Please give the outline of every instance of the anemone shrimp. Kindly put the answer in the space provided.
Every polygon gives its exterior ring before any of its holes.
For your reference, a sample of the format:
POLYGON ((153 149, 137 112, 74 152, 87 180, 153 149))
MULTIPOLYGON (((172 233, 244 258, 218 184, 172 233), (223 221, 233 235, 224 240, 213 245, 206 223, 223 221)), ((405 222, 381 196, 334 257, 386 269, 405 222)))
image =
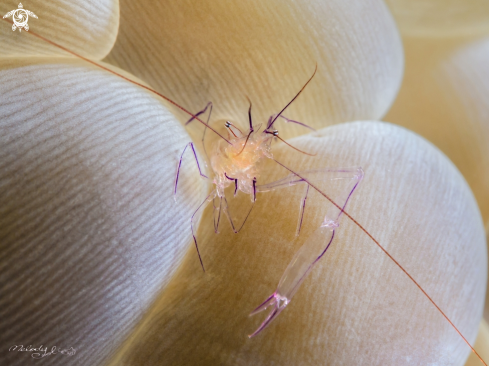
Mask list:
MULTIPOLYGON (((330 208, 321 225, 295 255, 283 275, 275 292, 253 311, 250 315, 254 315, 272 306, 272 310, 260 327, 248 337, 253 337, 260 333, 288 304, 305 278, 331 245, 339 225, 339 219, 352 195, 363 177, 362 168, 329 168, 311 171, 297 172, 277 181, 264 184, 257 184, 262 161, 266 158, 274 160, 271 145, 272 139, 276 138, 302 153, 310 155, 295 148, 280 138, 278 130, 272 128, 280 116, 290 123, 296 123, 311 128, 303 123, 286 118, 282 114, 297 98, 313 78, 317 70, 317 65, 314 73, 292 100, 278 113, 270 116, 265 128, 260 132, 260 126, 253 125, 251 100, 248 112, 249 130, 246 134, 229 121, 224 122, 228 132, 228 140, 223 139, 214 145, 208 158, 214 175, 213 182, 216 188, 206 197, 191 217, 191 226, 193 238, 201 266, 205 270, 199 250, 194 228, 196 215, 217 197, 220 205, 214 205, 214 229, 217 234, 221 216, 221 206, 235 234, 241 230, 253 208, 258 193, 300 184, 306 184, 305 194, 301 201, 299 217, 296 233, 299 236, 303 221, 310 185, 309 176, 320 176, 322 180, 333 181, 340 181, 345 185, 338 196, 332 199, 334 206, 330 208), (234 182, 234 196, 240 191, 250 196, 252 205, 242 224, 238 226, 234 223, 225 194, 225 189, 230 186, 234 182)), ((207 178, 202 172, 193 143, 191 141, 183 151, 177 167, 174 192, 176 196, 183 156, 188 147, 191 148, 201 176, 207 178)), ((209 109, 209 121, 213 105, 209 103, 203 110, 195 114, 187 123, 188 124, 209 109)), ((201 140, 204 144, 206 129, 201 140)))
MULTIPOLYGON (((312 183, 315 180, 311 180, 311 185, 310 183, 305 183, 310 181, 306 176, 304 176, 299 172, 295 175, 291 172, 290 176, 286 178, 285 177, 286 181, 282 182, 284 186, 288 186, 291 182, 294 183, 294 181, 301 181, 304 186, 308 187, 307 189, 308 191, 311 187, 314 191, 316 189, 314 183, 312 183)), ((348 215, 347 217, 352 218, 347 212, 344 212, 342 207, 341 206, 341 199, 336 200, 336 196, 335 199, 331 199, 337 204, 341 207, 335 207, 336 214, 343 212, 344 216, 348 215)), ((233 131, 242 141, 242 145, 246 145, 243 140, 247 139, 246 138, 247 134, 238 135, 239 131, 233 130, 233 131)), ((224 177, 229 181, 229 185, 232 185, 234 183, 236 189, 236 179, 232 180, 225 176, 224 177)), ((252 179, 250 184, 248 180, 248 188, 253 187, 252 179)), ((274 137, 273 135, 273 131, 267 131, 272 133, 268 133, 269 137, 274 137)), ((249 139, 251 139, 258 136, 258 134, 254 135, 250 135, 249 139)), ((275 187, 267 187, 271 189, 274 188, 279 188, 279 186, 275 187)), ((229 128, 233 128, 234 125, 230 125, 229 128)), ((192 118, 196 117, 191 113, 192 118)), ((258 187, 257 192, 261 192, 258 187)), ((309 252, 306 252, 302 254, 309 254, 309 252)), ((234 177, 227 175, 231 178, 236 178, 234 177)), ((281 184, 277 182, 277 186, 281 184)), ((259 188, 259 183, 257 185, 259 188)), ((247 185, 242 185, 245 187, 247 185)), ((299 278, 294 278, 297 280, 299 278)), ((239 188, 239 182, 238 185, 239 188)), ((300 182, 295 182, 298 183, 300 182)), ((265 192, 265 187, 264 189, 265 192)))

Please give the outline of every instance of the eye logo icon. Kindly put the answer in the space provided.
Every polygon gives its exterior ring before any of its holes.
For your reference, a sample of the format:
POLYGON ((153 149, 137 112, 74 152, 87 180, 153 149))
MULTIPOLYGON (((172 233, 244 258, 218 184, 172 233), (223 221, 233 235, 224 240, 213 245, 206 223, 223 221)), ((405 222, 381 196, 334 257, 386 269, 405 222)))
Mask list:
POLYGON ((2 17, 5 18, 12 16, 14 24, 12 26, 12 30, 14 31, 18 28, 20 33, 22 28, 24 28, 27 32, 29 29, 28 23, 27 25, 29 15, 35 18, 39 18, 32 12, 24 9, 22 3, 19 3, 18 8, 19 9, 12 10, 2 17))

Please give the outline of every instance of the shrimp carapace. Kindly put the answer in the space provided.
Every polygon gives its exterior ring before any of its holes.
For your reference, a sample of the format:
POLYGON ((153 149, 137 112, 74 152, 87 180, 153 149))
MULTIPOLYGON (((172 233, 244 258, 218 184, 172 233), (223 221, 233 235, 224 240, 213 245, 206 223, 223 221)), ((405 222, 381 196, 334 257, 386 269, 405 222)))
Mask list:
POLYGON ((214 182, 218 196, 223 198, 225 189, 234 182, 235 186, 235 193, 239 190, 246 194, 251 195, 253 202, 255 197, 254 183, 259 176, 263 161, 267 158, 272 158, 271 145, 273 135, 260 132, 256 129, 250 133, 244 134, 236 127, 227 120, 225 126, 228 128, 229 134, 228 138, 232 145, 226 143, 220 140, 214 145, 210 157, 211 166, 214 173, 214 182))

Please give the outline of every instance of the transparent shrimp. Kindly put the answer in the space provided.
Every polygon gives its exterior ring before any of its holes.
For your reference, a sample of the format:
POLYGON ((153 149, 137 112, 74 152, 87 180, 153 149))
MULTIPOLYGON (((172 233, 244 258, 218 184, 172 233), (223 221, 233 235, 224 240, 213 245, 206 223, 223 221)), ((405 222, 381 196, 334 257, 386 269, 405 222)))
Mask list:
MULTIPOLYGON (((263 131, 253 125, 251 114, 251 101, 249 109, 249 130, 247 135, 229 121, 224 122, 228 132, 228 138, 223 138, 214 144, 209 158, 214 175, 213 182, 216 187, 193 214, 191 220, 192 234, 202 269, 206 272, 199 250, 194 228, 197 212, 218 198, 219 206, 214 205, 214 226, 217 234, 222 209, 225 213, 235 233, 239 232, 245 223, 255 203, 257 193, 302 183, 307 185, 305 196, 302 201, 300 215, 296 234, 300 233, 308 190, 312 188, 334 205, 328 212, 322 225, 312 234, 290 262, 283 275, 275 292, 250 313, 250 317, 272 306, 270 313, 256 331, 249 335, 250 339, 257 335, 271 323, 289 303, 301 284, 332 243, 342 214, 356 224, 410 279, 449 323, 485 366, 487 365, 459 330, 415 279, 385 249, 364 227, 345 211, 346 204, 363 176, 362 168, 348 169, 326 169, 317 171, 295 172, 274 158, 271 149, 271 141, 275 137, 299 152, 313 156, 294 147, 279 137, 279 132, 272 127, 280 116, 288 123, 295 123, 308 128, 305 124, 282 116, 283 111, 297 98, 312 79, 317 71, 317 67, 312 76, 295 96, 279 113, 271 115, 263 131), (234 182, 235 195, 238 190, 250 195, 253 205, 238 230, 231 217, 224 191, 234 182), (262 163, 267 157, 293 174, 283 179, 263 185, 256 184, 261 170, 262 163), (347 187, 337 196, 327 194, 319 189, 310 175, 318 172, 329 173, 329 180, 346 179, 347 187), (334 178, 334 173, 348 175, 334 178)), ((184 151, 179 159, 175 182, 174 195, 177 191, 177 183, 184 151)), ((192 146, 195 159, 201 175, 204 177, 192 143, 188 144, 192 146)), ((192 116, 187 124, 208 109, 209 103, 205 109, 192 116)))
MULTIPOLYGON (((205 132, 208 128, 223 141, 219 143, 218 150, 211 153, 211 165, 215 175, 214 182, 216 187, 206 198, 191 217, 191 225, 195 243, 198 252, 194 229, 197 213, 213 201, 214 206, 214 226, 217 233, 222 210, 224 211, 235 233, 240 231, 250 213, 253 205, 240 227, 236 226, 232 220, 223 190, 234 182, 235 194, 239 190, 250 195, 254 205, 257 193, 301 183, 306 184, 306 193, 302 201, 297 232, 300 233, 307 194, 311 188, 325 198, 336 208, 336 212, 328 211, 324 222, 308 239, 292 260, 279 283, 277 290, 262 304, 251 313, 255 314, 273 305, 273 310, 259 328, 251 336, 256 335, 268 325, 287 305, 308 273, 330 246, 337 230, 340 216, 345 216, 364 232, 383 252, 418 288, 445 319, 483 364, 487 364, 443 311, 420 285, 404 268, 366 229, 345 210, 346 203, 361 179, 360 168, 350 170, 350 178, 343 177, 351 189, 347 197, 327 194, 319 189, 311 176, 323 173, 323 179, 334 181, 330 174, 345 174, 349 169, 328 169, 312 172, 296 172, 275 159, 270 150, 271 140, 275 137, 290 146, 289 144, 278 136, 278 131, 272 128, 278 117, 289 123, 294 123, 310 128, 301 122, 286 118, 282 114, 285 110, 299 95, 312 78, 304 86, 294 98, 278 113, 271 116, 264 130, 260 133, 253 127, 250 103, 249 118, 250 127, 248 134, 244 134, 230 122, 226 122, 229 138, 225 137, 199 117, 209 108, 209 113, 212 109, 212 104, 208 104, 205 109, 195 115, 168 97, 111 69, 78 54, 30 30, 29 36, 34 36, 72 55, 153 93, 192 117, 188 122, 195 120, 205 126, 202 141, 205 137, 205 132), (261 162, 268 157, 280 166, 292 174, 281 180, 263 185, 258 185, 257 180, 261 162), (227 170, 230 166, 236 170, 232 170, 235 175, 229 175, 227 170), (236 166, 228 164, 235 161, 236 166), (214 203, 217 198, 220 204, 214 203)), ((208 179, 201 169, 193 143, 189 142, 184 151, 190 146, 198 165, 202 178, 208 179)), ((177 188, 182 156, 177 166, 174 194, 177 188)), ((346 187, 344 192, 349 192, 346 187)))
MULTIPOLYGON (((198 212, 204 208, 217 197, 219 201, 219 206, 214 205, 214 220, 215 232, 218 232, 222 207, 235 233, 239 232, 243 226, 256 200, 256 194, 259 188, 257 181, 261 173, 264 159, 273 159, 271 148, 271 143, 274 138, 278 138, 293 148, 295 148, 280 138, 277 130, 273 129, 273 124, 289 105, 297 98, 314 76, 317 70, 317 65, 314 73, 291 101, 284 107, 280 113, 270 116, 265 129, 261 131, 261 125, 254 126, 251 113, 252 105, 250 100, 250 106, 248 111, 249 129, 247 133, 243 133, 238 127, 229 121, 223 123, 228 132, 228 139, 221 139, 214 143, 208 157, 212 169, 215 188, 198 207, 191 218, 191 226, 193 239, 203 271, 206 272, 200 253, 195 232, 195 225, 198 212), (229 207, 225 195, 225 189, 234 184, 234 196, 240 191, 250 196, 253 205, 241 226, 237 229, 229 212, 229 207)), ((173 194, 176 195, 177 191, 180 171, 184 154, 190 145, 201 177, 208 178, 202 171, 194 146, 191 141, 183 150, 177 165, 173 194)), ((205 108, 194 115, 187 121, 186 125, 205 113, 209 109, 208 121, 212 110, 212 104, 208 103, 205 108)), ((300 122, 283 117, 288 123, 295 123, 311 128, 300 122)), ((206 129, 204 129, 202 140, 204 142, 206 129)), ((207 151, 203 143, 204 151, 207 156, 207 151)))
MULTIPOLYGON (((262 185, 257 185, 257 179, 260 175, 263 160, 267 158, 272 159, 271 142, 273 138, 278 137, 278 131, 271 129, 275 121, 287 107, 302 91, 312 79, 317 69, 311 77, 295 97, 281 112, 270 117, 265 129, 260 133, 260 126, 253 126, 251 114, 251 101, 249 111, 249 130, 246 135, 236 126, 229 121, 225 121, 225 126, 228 130, 230 145, 221 139, 214 145, 209 158, 214 176, 213 181, 215 188, 205 199, 191 217, 191 225, 194 242, 202 269, 205 270, 195 234, 195 223, 198 212, 219 197, 219 206, 214 205, 214 227, 217 234, 222 206, 234 231, 238 232, 244 224, 251 210, 238 230, 233 222, 225 195, 225 189, 234 183, 234 196, 239 191, 249 195, 253 204, 256 200, 256 192, 265 192, 298 184, 306 184, 306 192, 300 207, 300 212, 296 234, 299 235, 303 220, 307 197, 310 187, 306 178, 298 178, 296 173, 278 181, 262 185)), ((262 304, 250 314, 253 315, 264 310, 269 306, 273 306, 272 311, 261 325, 250 337, 257 335, 286 307, 308 274, 330 246, 335 236, 335 232, 339 226, 339 219, 347 203, 363 176, 363 170, 359 168, 340 168, 336 169, 323 169, 301 172, 302 176, 317 178, 324 180, 341 182, 340 192, 334 196, 334 201, 340 204, 341 210, 336 206, 330 207, 321 226, 313 233, 294 257, 283 275, 275 292, 262 304)), ((174 194, 176 194, 179 176, 183 155, 190 145, 201 176, 207 178, 202 172, 193 144, 189 143, 185 148, 178 163, 175 181, 174 194)), ((201 116, 213 104, 209 103, 203 110, 194 115, 201 116)), ((309 128, 306 124, 283 117, 288 122, 296 123, 309 128)), ((194 116, 187 123, 192 122, 194 116)))

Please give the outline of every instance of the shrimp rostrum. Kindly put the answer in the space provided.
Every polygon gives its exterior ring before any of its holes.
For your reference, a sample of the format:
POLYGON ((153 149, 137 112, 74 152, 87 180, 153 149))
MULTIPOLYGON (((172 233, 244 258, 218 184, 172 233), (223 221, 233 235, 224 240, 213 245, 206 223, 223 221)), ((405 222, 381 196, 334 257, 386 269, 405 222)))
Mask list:
MULTIPOLYGON (((265 192, 301 184, 305 186, 305 192, 300 204, 299 216, 296 231, 296 237, 300 234, 310 187, 317 189, 311 182, 315 181, 330 182, 336 187, 334 194, 328 193, 334 203, 327 211, 321 225, 306 241, 292 259, 279 282, 277 289, 249 315, 258 313, 270 307, 271 311, 256 331, 248 337, 253 337, 262 331, 289 303, 303 281, 330 246, 339 227, 339 220, 349 200, 363 177, 363 171, 360 167, 348 168, 327 168, 298 172, 294 172, 287 168, 292 174, 273 182, 262 184, 259 180, 264 160, 269 159, 274 160, 271 145, 273 139, 278 139, 301 153, 312 155, 297 149, 279 137, 278 131, 273 127, 278 118, 310 128, 303 123, 289 119, 281 114, 297 98, 314 76, 315 72, 312 76, 292 100, 277 114, 271 115, 264 129, 259 125, 253 125, 251 101, 248 113, 249 130, 245 132, 230 121, 225 121, 224 126, 228 132, 227 139, 222 138, 212 145, 210 151, 204 150, 212 168, 214 188, 191 216, 191 228, 195 245, 202 269, 205 271, 195 232, 195 225, 199 212, 212 202, 214 210, 214 229, 217 234, 222 212, 226 216, 234 232, 238 233, 244 225, 257 199, 257 193, 265 192), (249 211, 241 223, 234 223, 224 191, 231 186, 234 191, 234 197, 240 191, 250 196, 252 203, 249 211)), ((191 149, 202 177, 208 178, 202 171, 194 145, 191 141, 183 151, 178 164, 175 182, 174 195, 176 193, 183 156, 187 148, 191 149)), ((207 111, 209 120, 213 105, 209 103, 206 107, 189 120, 187 124, 207 111)), ((203 143, 205 137, 204 128, 203 143)))

